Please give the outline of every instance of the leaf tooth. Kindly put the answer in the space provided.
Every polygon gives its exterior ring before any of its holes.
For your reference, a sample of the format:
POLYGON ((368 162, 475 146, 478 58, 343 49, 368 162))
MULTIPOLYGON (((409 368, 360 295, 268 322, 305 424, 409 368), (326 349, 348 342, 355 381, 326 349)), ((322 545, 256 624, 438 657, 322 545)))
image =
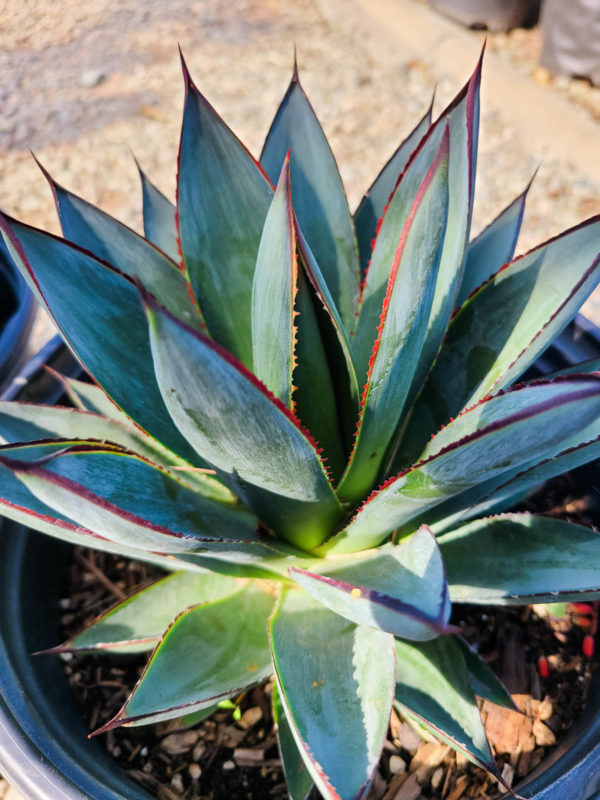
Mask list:
POLYGON ((288 221, 291 238, 290 244, 291 254, 291 265, 290 298, 291 320, 290 360, 289 371, 289 390, 290 410, 296 415, 297 407, 294 396, 295 388, 293 381, 293 374, 297 364, 298 326, 295 321, 299 315, 299 311, 296 307, 299 281, 298 266, 298 258, 296 238, 296 227, 294 223, 294 213, 293 209, 290 168, 290 148, 288 148, 284 162, 280 179, 284 181, 285 195, 288 214, 288 221))

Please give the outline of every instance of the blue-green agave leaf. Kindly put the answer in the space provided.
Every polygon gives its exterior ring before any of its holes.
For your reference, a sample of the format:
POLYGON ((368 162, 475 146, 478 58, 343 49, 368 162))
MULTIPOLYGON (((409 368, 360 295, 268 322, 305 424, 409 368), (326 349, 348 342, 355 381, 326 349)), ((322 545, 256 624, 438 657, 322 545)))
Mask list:
POLYGON ((449 133, 447 128, 437 154, 418 193, 404 227, 397 235, 398 240, 381 312, 377 338, 372 349, 366 383, 363 392, 353 451, 337 491, 343 502, 355 503, 361 500, 374 484, 407 398, 425 339, 433 300, 435 283, 443 248, 448 206, 448 179, 449 133))
POLYGON ((577 374, 589 374, 593 372, 600 372, 600 358, 594 358, 578 363, 577 363, 570 367, 562 368, 553 372, 544 375, 543 377, 548 380, 564 375, 577 374))
POLYGON ((512 471, 493 480, 485 482, 441 505, 435 509, 431 526, 437 534, 448 530, 469 519, 506 510, 513 506, 546 481, 600 458, 600 435, 590 440, 583 431, 579 435, 564 443, 557 453, 545 459, 512 471))
POLYGON ((198 299, 210 335, 248 368, 252 367, 251 302, 253 276, 262 232, 273 193, 270 183, 250 154, 196 88, 182 59, 186 95, 179 153, 177 203, 178 225, 183 261, 198 299))
MULTIPOLYGON (((308 429, 319 444, 333 482, 337 481, 343 472, 345 461, 334 380, 323 339, 317 314, 321 314, 321 325, 326 328, 324 335, 331 339, 335 334, 304 272, 301 268, 297 274, 297 286, 296 301, 297 317, 296 364, 293 375, 294 387, 292 410, 304 426, 308 429)), ((348 398, 348 388, 346 380, 343 385, 338 387, 340 396, 348 398)))
POLYGON ((590 528, 561 520, 527 514, 508 514, 471 522, 441 536, 439 540, 448 574, 451 597, 456 602, 479 603, 497 605, 558 602, 600 598, 600 534, 590 528))
POLYGON ((300 270, 297 257, 295 224, 291 203, 291 192, 289 176, 289 159, 286 158, 274 197, 266 220, 258 256, 253 286, 252 302, 253 372, 282 403, 296 413, 322 446, 329 465, 336 476, 341 474, 344 462, 333 387, 326 355, 321 338, 307 280, 300 270))
POLYGON ((286 158, 265 222, 258 253, 252 289, 252 337, 253 371, 257 378, 288 408, 292 408, 293 378, 296 339, 295 315, 298 269, 290 191, 289 158, 286 158))
POLYGON ((471 647, 462 637, 458 636, 455 640, 461 648, 469 674, 471 686, 476 695, 511 710, 519 711, 507 689, 487 663, 471 647))
POLYGON ((131 425, 131 419, 119 409, 105 392, 97 384, 64 375, 46 366, 46 370, 62 385, 70 403, 77 409, 94 413, 127 425, 131 425))
POLYGON ((600 412, 600 378, 593 376, 576 376, 548 383, 542 382, 517 388, 491 398, 464 412, 431 440, 419 463, 389 480, 364 503, 346 529, 329 540, 322 550, 333 553, 353 552, 380 544, 394 529, 413 530, 419 517, 444 501, 479 484, 534 461, 540 461, 561 450, 562 444, 595 420, 600 412))
POLYGON ((111 443, 150 460, 174 474, 178 479, 206 497, 230 505, 238 503, 235 495, 207 470, 194 467, 138 428, 107 399, 103 392, 96 387, 81 382, 81 386, 97 390, 94 398, 102 396, 115 412, 111 418, 82 409, 39 405, 29 403, 0 401, 0 442, 10 444, 45 439, 77 439, 111 443))
POLYGON ((387 731, 393 698, 394 682, 394 648, 392 635, 367 627, 354 625, 323 606, 307 594, 296 589, 285 592, 269 623, 269 629, 275 675, 280 697, 292 734, 312 779, 326 800, 362 800, 366 795, 380 756, 387 731))
MULTIPOLYGON (((306 240, 295 219, 297 248, 303 271, 307 278, 314 298, 314 304, 323 342, 326 347, 337 403, 343 441, 350 452, 359 404, 359 388, 350 340, 322 273, 306 240)), ((302 282, 302 272, 299 278, 302 282)))
POLYGON ((330 566, 326 563, 315 572, 295 567, 290 569, 290 576, 307 592, 333 611, 357 624, 371 627, 392 633, 397 636, 413 640, 427 640, 454 629, 449 623, 451 609, 444 566, 436 539, 428 528, 424 526, 400 544, 355 557, 346 564, 330 566))
POLYGON ((0 214, 0 229, 5 237, 15 263, 83 365, 114 402, 143 429, 178 454, 198 463, 198 458, 174 425, 161 397, 154 373, 147 326, 138 290, 129 277, 97 259, 73 244, 0 214))
POLYGON ((179 263, 180 259, 176 218, 176 207, 165 196, 149 179, 136 160, 142 187, 143 217, 144 233, 146 238, 171 258, 175 263, 179 263))
POLYGON ((468 670, 461 647, 453 636, 443 636, 429 642, 412 643, 396 640, 396 700, 403 712, 407 712, 455 750, 462 754, 472 762, 497 775, 497 769, 489 745, 471 684, 468 670))
POLYGON ((420 188, 439 150, 448 124, 450 133, 449 192, 447 227, 427 333, 413 382, 411 398, 417 394, 441 344, 453 307, 459 283, 470 230, 478 134, 479 104, 479 90, 481 71, 481 60, 472 77, 452 103, 431 127, 414 152, 391 198, 378 233, 364 287, 354 342, 354 349, 359 379, 367 373, 369 360, 387 287, 389 273, 397 245, 397 232, 403 229, 420 188))
MULTIPOLYGON (((427 520, 436 534, 453 528, 465 520, 506 510, 517 503, 530 492, 547 480, 596 459, 600 456, 600 418, 593 418, 588 424, 578 427, 571 436, 559 437, 551 451, 542 459, 535 456, 532 459, 494 477, 481 482, 466 491, 458 493, 426 513, 423 521, 427 520)), ((530 384, 531 387, 547 383, 550 379, 544 378, 530 384)), ((552 382, 560 382, 576 375, 552 378, 552 382)))
POLYGON ((86 651, 126 653, 152 651, 172 621, 187 608, 203 603, 215 602, 242 590, 245 584, 242 580, 209 572, 201 574, 184 572, 178 572, 159 580, 129 596, 126 600, 118 603, 95 619, 80 633, 60 645, 44 652, 63 652, 86 651))
POLYGON ((473 292, 493 275, 503 265, 513 259, 522 223, 527 195, 531 186, 531 181, 525 191, 512 201, 469 245, 462 278, 456 302, 456 308, 462 306, 473 292))
POLYGON ((80 409, 40 405, 23 402, 0 401, 0 442, 9 444, 44 439, 86 439, 110 442, 147 458, 167 464, 178 464, 176 456, 157 442, 136 429, 123 414, 123 422, 80 409))
POLYGON ((279 107, 266 139, 260 161, 273 183, 278 179, 284 160, 289 151, 293 204, 301 227, 321 269, 346 329, 351 330, 356 312, 359 290, 359 267, 352 220, 338 168, 324 133, 300 84, 296 67, 292 81, 279 107))
POLYGON ((159 465, 173 471, 178 478, 205 496, 223 503, 234 504, 238 502, 236 496, 213 474, 213 470, 195 467, 166 448, 135 425, 108 397, 99 386, 61 375, 51 369, 47 368, 64 387, 66 393, 75 408, 52 407, 21 403, 0 404, 0 439, 13 442, 46 438, 77 437, 84 439, 92 438, 115 443, 140 455, 148 457, 159 465), (85 411, 92 412, 86 416, 85 411))
POLYGON ((108 263, 118 268, 120 272, 136 278, 174 314, 193 327, 203 328, 203 321, 186 276, 174 261, 150 242, 122 223, 81 198, 66 190, 53 179, 42 166, 43 172, 52 188, 65 239, 91 252, 97 259, 108 263))
POLYGON ((277 729, 277 735, 280 755, 283 766, 287 788, 291 800, 308 800, 308 796, 313 786, 313 782, 296 744, 281 701, 276 683, 273 683, 272 698, 273 716, 277 729))
POLYGON ((256 519, 245 511, 221 504, 202 496, 155 464, 132 453, 97 443, 80 443, 55 450, 61 443, 43 442, 31 446, 27 460, 12 456, 10 447, 0 448, 0 462, 14 473, 38 499, 64 517, 74 521, 104 538, 138 548, 164 553, 184 552, 207 546, 213 539, 256 540, 256 519))
POLYGON ((182 716, 215 704, 222 699, 234 696, 267 678, 272 670, 266 624, 276 599, 260 583, 252 582, 244 590, 218 600, 194 606, 178 616, 162 637, 136 687, 116 716, 103 727, 95 731, 94 735, 122 726, 135 726, 182 716))
POLYGON ((410 157, 431 125, 433 103, 433 99, 427 111, 415 127, 403 141, 382 169, 373 183, 361 200, 353 216, 354 223, 360 258, 361 276, 366 276, 372 251, 372 245, 377 235, 377 227, 379 220, 383 217, 387 204, 398 181, 408 162, 410 157))
MULTIPOLYGON (((168 570, 172 570, 174 566, 173 558, 137 549, 129 544, 117 543, 85 528, 66 516, 59 513, 36 497, 14 473, 13 470, 4 465, 0 459, 0 510, 2 515, 23 525, 75 545, 87 547, 154 564, 168 570)), ((27 451, 34 450, 34 457, 39 455, 38 445, 0 447, 0 457, 9 452, 12 459, 32 459, 32 454, 27 451)), ((63 442, 59 445, 49 445, 49 450, 54 451, 76 443, 63 442)), ((199 564, 180 564, 179 569, 198 570, 199 564)))
POLYGON ((478 505, 477 509, 482 509, 481 513, 488 513, 488 509, 495 508, 501 506, 505 508, 512 503, 513 498, 529 492, 552 478, 570 471, 584 464, 598 460, 600 456, 600 435, 593 440, 575 445, 562 451, 552 458, 547 459, 541 463, 519 474, 489 494, 485 501, 478 505))
POLYGON ((464 407, 514 382, 564 328, 600 281, 600 215, 587 221, 511 262, 493 276, 458 310, 449 327, 445 343, 420 401, 432 408, 438 427, 464 407))
POLYGON ((204 335, 185 326, 146 294, 145 299, 150 329, 155 370, 165 403, 179 429, 202 457, 215 466, 248 507, 260 514, 260 518, 285 538, 308 551, 321 543, 341 517, 341 510, 315 445, 290 411, 274 397, 259 381, 228 353, 204 335))

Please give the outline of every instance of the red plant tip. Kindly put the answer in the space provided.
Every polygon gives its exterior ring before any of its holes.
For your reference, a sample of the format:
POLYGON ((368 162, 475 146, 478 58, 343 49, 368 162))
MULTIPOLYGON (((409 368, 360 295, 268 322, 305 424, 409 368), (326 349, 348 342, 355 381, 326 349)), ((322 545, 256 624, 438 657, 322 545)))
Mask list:
POLYGON ((541 656, 538 660, 538 670, 540 677, 544 680, 549 677, 549 664, 547 659, 545 656, 541 656))
POLYGON ((592 623, 592 618, 587 615, 575 614, 573 617, 573 623, 580 627, 587 628, 591 627, 592 623))
POLYGON ((595 638, 591 635, 585 636, 583 641, 582 648, 583 653, 586 658, 593 658, 595 651, 595 638))
POLYGON ((178 45, 179 54, 184 81, 186 87, 193 88, 193 82, 183 54, 182 49, 180 45, 178 45))
POLYGON ((585 603, 573 603, 572 605, 573 611, 577 614, 590 615, 594 613, 593 607, 589 604, 585 603))

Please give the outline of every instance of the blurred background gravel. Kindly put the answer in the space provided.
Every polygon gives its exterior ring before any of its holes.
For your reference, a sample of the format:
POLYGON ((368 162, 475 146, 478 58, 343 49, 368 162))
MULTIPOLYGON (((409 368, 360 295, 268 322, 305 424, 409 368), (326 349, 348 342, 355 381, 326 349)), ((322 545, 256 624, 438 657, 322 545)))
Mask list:
MULTIPOLYGON (((0 206, 31 223, 58 231, 51 195, 28 150, 33 150, 58 181, 139 230, 141 199, 132 150, 146 171, 170 197, 174 195, 176 158, 183 94, 177 44, 181 45, 197 84, 254 154, 258 154, 274 112, 290 78, 294 43, 298 49, 302 80, 334 149, 353 208, 385 160, 427 107, 437 84, 435 109, 439 111, 460 87, 451 70, 432 63, 427 52, 419 59, 395 51, 393 63, 381 49, 365 46, 365 29, 336 14, 340 7, 325 0, 130 0, 4 0, 0 4, 0 206)), ((520 249, 527 248, 586 217, 600 212, 600 188, 584 170, 573 168, 567 151, 563 159, 550 155, 499 107, 483 104, 474 229, 475 233, 524 188, 538 165, 539 171, 531 193, 520 249)), ((500 59, 567 100, 570 113, 593 120, 600 134, 600 91, 565 79, 554 80, 537 66, 539 32, 519 30, 489 37, 490 57, 500 59)), ((397 0, 399 5, 423 9, 421 0, 397 0)), ((464 33, 483 42, 482 33, 464 33)), ((349 9, 357 0, 346 0, 349 9)))

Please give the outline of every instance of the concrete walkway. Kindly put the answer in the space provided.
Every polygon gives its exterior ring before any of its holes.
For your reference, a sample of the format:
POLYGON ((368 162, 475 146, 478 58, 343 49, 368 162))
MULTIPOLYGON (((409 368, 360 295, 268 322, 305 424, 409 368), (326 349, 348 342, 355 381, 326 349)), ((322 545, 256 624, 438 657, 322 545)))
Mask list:
MULTIPOLYGON (((378 60, 387 60, 391 72, 412 59, 424 62, 437 79, 450 77, 456 85, 461 85, 472 70, 481 50, 482 34, 476 34, 445 18, 416 0, 320 0, 321 6, 331 24, 354 30, 363 30, 363 42, 378 60)), ((569 161, 574 169, 600 184, 600 127, 569 101, 550 88, 540 86, 494 53, 487 52, 482 82, 482 108, 497 112, 521 133, 527 147, 542 156, 569 161)))

